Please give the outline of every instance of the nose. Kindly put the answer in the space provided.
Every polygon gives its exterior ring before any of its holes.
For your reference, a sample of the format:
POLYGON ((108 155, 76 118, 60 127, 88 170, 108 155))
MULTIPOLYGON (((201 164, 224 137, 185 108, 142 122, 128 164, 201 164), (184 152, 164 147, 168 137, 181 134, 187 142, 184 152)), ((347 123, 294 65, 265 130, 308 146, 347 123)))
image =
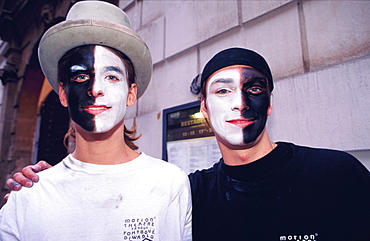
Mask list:
POLYGON ((235 92, 232 100, 231 107, 233 111, 239 111, 241 112, 249 109, 249 106, 247 102, 242 93, 243 92, 239 90, 235 92))
POLYGON ((99 97, 104 96, 104 93, 103 86, 100 82, 95 79, 94 80, 91 85, 87 92, 88 95, 95 98, 99 97))

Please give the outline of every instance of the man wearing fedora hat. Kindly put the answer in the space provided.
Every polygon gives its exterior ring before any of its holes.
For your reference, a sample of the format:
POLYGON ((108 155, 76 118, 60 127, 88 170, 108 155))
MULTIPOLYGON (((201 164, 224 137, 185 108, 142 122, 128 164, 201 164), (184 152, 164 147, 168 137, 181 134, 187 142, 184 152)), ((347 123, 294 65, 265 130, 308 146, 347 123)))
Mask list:
POLYGON ((11 193, 7 202, 0 211, 0 240, 158 240, 191 240, 191 202, 189 181, 185 173, 176 166, 135 151, 136 147, 132 141, 138 139, 123 125, 127 106, 132 106, 144 92, 151 78, 152 64, 150 52, 146 45, 136 33, 131 30, 129 19, 121 9, 109 3, 98 1, 81 1, 72 6, 65 21, 50 28, 42 37, 39 47, 39 59, 42 70, 54 90, 58 93, 61 104, 68 108, 72 121, 70 133, 75 137, 76 146, 74 151, 54 167, 40 174, 41 180, 34 188, 11 193))

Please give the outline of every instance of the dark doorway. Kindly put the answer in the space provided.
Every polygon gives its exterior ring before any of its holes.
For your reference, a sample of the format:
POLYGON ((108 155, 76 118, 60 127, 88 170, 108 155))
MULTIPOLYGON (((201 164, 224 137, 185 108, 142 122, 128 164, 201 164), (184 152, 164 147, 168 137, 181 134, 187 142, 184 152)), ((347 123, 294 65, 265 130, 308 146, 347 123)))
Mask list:
POLYGON ((64 137, 68 130, 69 126, 69 114, 67 109, 60 104, 58 95, 53 91, 51 91, 47 98, 43 103, 41 107, 40 114, 41 119, 40 122, 39 140, 38 145, 37 160, 35 161, 43 160, 47 161, 49 164, 54 165, 61 161, 68 153, 67 149, 64 145, 63 141, 64 137))

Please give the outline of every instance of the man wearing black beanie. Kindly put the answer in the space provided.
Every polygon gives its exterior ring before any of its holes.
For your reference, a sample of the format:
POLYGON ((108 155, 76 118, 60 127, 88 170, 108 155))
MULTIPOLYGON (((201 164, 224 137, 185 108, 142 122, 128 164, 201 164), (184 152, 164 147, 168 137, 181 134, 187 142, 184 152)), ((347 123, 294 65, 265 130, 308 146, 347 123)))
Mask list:
POLYGON ((253 240, 251 241, 308 240, 324 241, 331 240, 370 240, 370 222, 370 178, 369 171, 355 158, 345 152, 304 147, 285 142, 271 143, 265 125, 272 110, 270 98, 273 87, 273 81, 270 69, 264 58, 256 52, 241 48, 229 48, 218 53, 206 64, 201 76, 201 88, 202 93, 201 110, 214 132, 222 155, 221 160, 208 170, 197 171, 189 176, 191 182, 193 203, 193 240, 200 241, 253 240))

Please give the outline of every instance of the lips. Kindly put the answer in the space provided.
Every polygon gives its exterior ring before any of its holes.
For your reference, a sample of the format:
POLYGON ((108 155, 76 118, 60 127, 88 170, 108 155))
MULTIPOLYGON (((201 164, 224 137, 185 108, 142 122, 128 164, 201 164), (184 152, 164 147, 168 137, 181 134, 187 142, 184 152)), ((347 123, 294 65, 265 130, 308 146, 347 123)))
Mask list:
POLYGON ((102 113, 110 109, 112 107, 110 107, 103 105, 92 105, 90 106, 86 106, 82 108, 84 111, 90 114, 97 115, 102 113))
POLYGON ((255 119, 247 119, 241 118, 243 119, 234 119, 226 121, 226 122, 243 128, 248 126, 254 123, 255 121, 255 119))

